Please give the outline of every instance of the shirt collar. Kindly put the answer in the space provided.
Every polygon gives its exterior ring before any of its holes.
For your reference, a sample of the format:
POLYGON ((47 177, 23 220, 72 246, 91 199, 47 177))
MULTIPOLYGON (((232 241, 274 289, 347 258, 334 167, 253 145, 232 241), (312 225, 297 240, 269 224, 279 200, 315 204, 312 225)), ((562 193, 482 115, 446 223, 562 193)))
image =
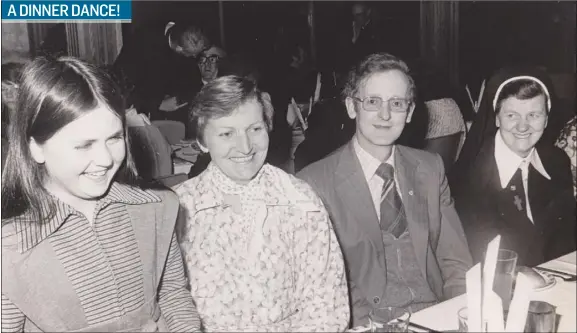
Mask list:
POLYGON ((253 189, 260 189, 262 184, 263 178, 265 173, 269 173, 269 168, 268 164, 264 164, 258 172, 253 179, 252 179, 246 184, 239 184, 233 180, 228 176, 213 162, 210 162, 207 168, 207 173, 209 176, 211 181, 216 184, 223 193, 228 194, 239 194, 247 192, 252 192, 253 189))
MULTIPOLYGON (((358 159, 359 159, 363 173, 368 184, 382 162, 373 156, 361 147, 355 135, 353 142, 353 146, 358 159)), ((384 163, 389 164, 394 167, 394 157, 396 149, 394 145, 392 151, 389 157, 384 163)))
MULTIPOLYGON (((63 202, 54 196, 50 196, 48 201, 42 203, 41 216, 45 219, 45 223, 34 220, 34 216, 29 212, 23 214, 14 218, 14 223, 18 237, 18 249, 22 253, 32 248, 52 234, 72 215, 80 215, 77 211, 69 205, 63 202), (53 206, 54 210, 50 211, 53 206)), ((145 190, 127 185, 118 183, 113 183, 109 191, 104 198, 100 199, 98 207, 104 207, 111 203, 121 203, 129 205, 135 205, 148 203, 161 202, 160 197, 150 190, 145 190)))
POLYGON ((158 202, 162 202, 161 201, 160 197, 150 190, 145 190, 135 187, 124 184, 117 183, 113 183, 109 192, 101 201, 104 203, 122 203, 130 205, 134 205, 158 202))
POLYGON ((537 151, 534 147, 526 158, 522 158, 512 151, 505 143, 502 138, 500 131, 497 131, 495 139, 495 150, 494 154, 500 178, 501 187, 505 188, 517 170, 521 165, 523 161, 526 161, 534 167, 541 175, 550 180, 551 178, 546 171, 537 151))

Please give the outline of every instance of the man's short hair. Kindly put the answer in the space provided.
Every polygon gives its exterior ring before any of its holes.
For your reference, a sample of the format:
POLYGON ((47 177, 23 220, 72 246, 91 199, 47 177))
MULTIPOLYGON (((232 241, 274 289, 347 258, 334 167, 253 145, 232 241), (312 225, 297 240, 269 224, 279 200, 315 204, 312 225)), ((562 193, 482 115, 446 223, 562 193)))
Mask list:
POLYGON ((409 82, 409 99, 414 99, 416 95, 416 88, 414 80, 411 75, 409 68, 405 62, 397 57, 387 53, 375 53, 367 56, 357 64, 350 69, 348 73, 346 82, 342 91, 342 98, 344 99, 355 96, 358 92, 360 88, 373 74, 394 70, 398 70, 405 74, 409 82))
POLYGON ((227 54, 226 55, 226 51, 219 47, 215 45, 212 45, 212 46, 203 52, 203 55, 208 57, 211 56, 215 55, 219 57, 220 58, 225 58, 227 54))

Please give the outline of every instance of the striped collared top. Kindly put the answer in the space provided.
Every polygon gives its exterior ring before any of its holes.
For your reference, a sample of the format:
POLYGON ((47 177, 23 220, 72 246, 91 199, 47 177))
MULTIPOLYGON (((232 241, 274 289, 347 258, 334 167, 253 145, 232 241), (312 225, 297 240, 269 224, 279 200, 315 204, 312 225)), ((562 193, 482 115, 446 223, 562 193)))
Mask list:
MULTIPOLYGON (((44 202, 42 206, 42 216, 46 218, 45 223, 37 223, 30 212, 13 218, 12 221, 6 221, 2 223, 13 222, 18 236, 18 243, 19 251, 22 253, 32 248, 53 233, 72 215, 79 217, 83 217, 83 215, 70 206, 54 197, 53 202, 44 202), (50 211, 53 206, 55 211, 50 211)), ((107 195, 99 201, 96 208, 96 212, 100 212, 111 204, 124 204, 135 205, 162 201, 159 197, 151 191, 142 190, 137 188, 117 183, 113 183, 107 195)), ((11 235, 2 235, 5 237, 11 235)))
MULTIPOLYGON (((62 268, 54 269, 63 269, 78 297, 88 326, 92 326, 119 319, 144 305, 145 301, 142 260, 127 205, 137 205, 162 201, 158 195, 151 191, 114 183, 106 196, 98 201, 93 225, 78 211, 54 197, 53 205, 45 204, 42 212, 48 216, 50 206, 56 208, 43 224, 31 221, 31 214, 25 214, 3 222, 13 224, 13 230, 16 234, 19 252, 24 254, 42 242, 49 242, 62 268)), ((163 281, 159 295, 159 303, 170 331, 193 330, 199 327, 194 316, 195 311, 192 300, 182 298, 177 301, 168 297, 167 301, 172 302, 163 306, 162 288, 170 288, 170 294, 185 284, 184 273, 180 254, 176 241, 173 236, 166 264, 163 281)), ((23 331, 27 316, 2 292, 2 332, 23 331)), ((67 306, 55 300, 50 300, 61 306, 67 306)), ((3 234, 3 238, 15 235, 3 234)), ((43 323, 34 323, 41 328, 43 323)), ((53 310, 46 307, 48 314, 53 310)))

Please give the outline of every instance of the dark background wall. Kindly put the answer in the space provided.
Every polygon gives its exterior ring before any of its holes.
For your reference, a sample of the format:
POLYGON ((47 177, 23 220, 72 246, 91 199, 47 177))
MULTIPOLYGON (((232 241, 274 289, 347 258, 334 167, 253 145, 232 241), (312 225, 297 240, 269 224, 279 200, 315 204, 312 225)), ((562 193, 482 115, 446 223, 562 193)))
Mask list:
MULTIPOLYGON (((467 2, 459 2, 459 64, 461 82, 473 84, 499 67, 513 63, 526 62, 545 66, 553 72, 575 73, 575 2, 555 1, 532 2, 528 1, 509 1, 503 2, 481 1, 467 2)), ((255 53, 265 54, 271 49, 280 25, 299 31, 308 38, 307 21, 307 1, 256 1, 252 2, 236 1, 224 1, 225 36, 227 49, 230 53, 242 49, 251 49, 255 53)), ((213 39, 219 41, 219 24, 218 1, 134 1, 133 6, 133 23, 124 25, 125 39, 129 39, 129 32, 135 28, 153 21, 171 20, 196 22, 207 27, 213 39)), ((397 34, 405 41, 405 53, 410 56, 419 56, 420 5, 418 1, 369 2, 374 8, 375 18, 379 20, 386 33, 397 34)), ((332 47, 339 28, 349 24, 350 2, 334 1, 319 1, 314 3, 317 53, 320 64, 328 64, 339 54, 334 54, 332 47)))
POLYGON ((551 73, 575 73, 576 39, 576 3, 571 1, 526 2, 522 1, 490 2, 479 1, 475 2, 460 2, 460 27, 460 71, 462 83, 476 84, 492 72, 502 66, 518 63, 528 63, 546 67, 551 73))
MULTIPOLYGON (((481 1, 459 1, 458 44, 459 78, 462 85, 468 84, 474 89, 497 68, 510 64, 523 62, 540 65, 557 74, 574 74, 576 70, 576 3, 571 1, 507 1, 503 2, 481 1)), ((244 48, 266 57, 273 46, 280 26, 299 31, 304 38, 308 38, 307 17, 308 1, 255 1, 251 2, 237 1, 224 1, 224 23, 227 51, 231 53, 244 48)), ((220 41, 219 18, 219 3, 215 1, 133 1, 133 24, 123 24, 123 40, 129 40, 131 32, 138 27, 158 21, 166 22, 170 20, 196 22, 207 27, 213 40, 220 41)), ((404 41, 404 52, 410 57, 419 56, 420 14, 420 1, 375 1, 370 2, 385 34, 394 34, 404 41)), ((333 49, 339 29, 350 26, 350 2, 338 1, 318 1, 314 3, 317 53, 319 66, 330 66, 334 58, 339 56, 333 49)), ((23 49, 32 51, 45 36, 38 36, 38 40, 28 41, 26 31, 30 32, 31 24, 27 24, 28 29, 3 29, 3 43, 2 54, 8 59, 8 53, 23 49)), ((574 95, 574 78, 571 82, 573 89, 566 89, 574 95)), ((47 26, 40 30, 49 31, 47 26)))
MULTIPOLYGON (((303 41, 309 42, 309 36, 307 19, 308 9, 308 2, 304 1, 224 1, 224 24, 226 48, 229 53, 248 48, 254 53, 266 55, 272 48, 281 26, 301 36, 303 41)), ((194 22, 207 28, 212 38, 219 43, 220 38, 218 2, 214 1, 207 2, 199 1, 186 2, 182 1, 134 1, 133 6, 133 19, 131 24, 125 24, 123 31, 125 40, 130 38, 130 32, 140 26, 156 21, 167 21, 194 22)), ((402 2, 376 2, 369 2, 373 8, 375 19, 379 21, 381 26, 392 34, 403 34, 402 38, 405 42, 406 53, 417 57, 419 50, 419 2, 414 1, 402 2)), ((319 1, 314 3, 317 55, 319 65, 331 64, 336 55, 333 49, 338 30, 350 26, 350 2, 338 1, 319 1)))

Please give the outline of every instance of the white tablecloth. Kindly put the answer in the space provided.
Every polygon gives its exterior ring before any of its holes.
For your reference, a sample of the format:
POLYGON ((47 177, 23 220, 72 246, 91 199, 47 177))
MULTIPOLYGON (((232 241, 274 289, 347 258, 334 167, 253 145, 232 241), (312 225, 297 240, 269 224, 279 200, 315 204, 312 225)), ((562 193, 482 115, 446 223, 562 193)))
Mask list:
POLYGON ((173 164, 174 174, 178 174, 182 173, 187 174, 189 173, 191 168, 193 165, 193 163, 187 162, 182 162, 178 161, 180 162, 174 162, 173 164))
MULTIPOLYGON (((577 308, 576 282, 566 282, 559 278, 556 278, 556 284, 551 288, 538 292, 534 293, 532 299, 545 301, 556 306, 556 312, 560 317, 559 319, 558 332, 577 332, 576 314, 577 308)), ((411 318, 411 322, 437 331, 454 331, 458 329, 457 311, 466 305, 466 295, 462 295, 422 310, 413 314, 411 318)), ((576 274, 577 267, 576 264, 577 258, 576 251, 538 266, 576 274)), ((351 330, 351 332, 365 332, 369 329, 365 327, 358 327, 351 330)), ((419 329, 409 328, 414 331, 419 333, 419 329)))
POLYGON ((172 145, 174 157, 173 162, 174 175, 181 173, 188 174, 191 168, 196 161, 199 154, 200 154, 200 150, 195 147, 191 144, 182 144, 178 145, 172 145))
MULTIPOLYGON (((558 332, 577 332, 576 315, 576 302, 577 298, 576 293, 576 282, 566 282, 556 277, 557 281, 552 288, 539 292, 533 293, 533 300, 542 300, 550 303, 556 307, 556 312, 560 317, 559 321, 558 332)), ((457 314, 458 310, 466 305, 466 295, 462 295, 457 297, 420 311, 414 314, 411 319, 411 322, 439 331, 458 330, 458 323, 457 314)), ((575 266, 576 253, 574 252, 541 265, 543 267, 563 271, 574 274, 576 273, 576 264, 575 266)))

